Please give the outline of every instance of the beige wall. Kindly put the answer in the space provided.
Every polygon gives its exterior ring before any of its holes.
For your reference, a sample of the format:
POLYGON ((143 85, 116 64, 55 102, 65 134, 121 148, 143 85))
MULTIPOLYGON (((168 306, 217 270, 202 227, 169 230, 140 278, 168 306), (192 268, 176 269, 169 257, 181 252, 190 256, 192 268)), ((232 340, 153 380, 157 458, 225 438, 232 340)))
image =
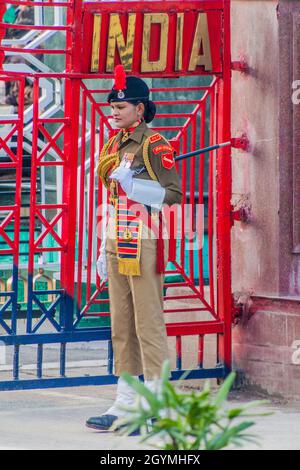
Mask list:
POLYGON ((232 261, 233 291, 248 291, 258 294, 276 295, 278 291, 278 213, 279 203, 278 192, 278 94, 279 90, 278 69, 278 22, 276 8, 278 2, 271 0, 232 0, 231 15, 231 29, 232 61, 245 57, 250 67, 250 73, 244 74, 232 70, 232 136, 235 137, 244 132, 248 134, 251 145, 249 153, 233 148, 233 203, 247 201, 251 204, 253 218, 250 224, 236 222, 232 230, 232 261))

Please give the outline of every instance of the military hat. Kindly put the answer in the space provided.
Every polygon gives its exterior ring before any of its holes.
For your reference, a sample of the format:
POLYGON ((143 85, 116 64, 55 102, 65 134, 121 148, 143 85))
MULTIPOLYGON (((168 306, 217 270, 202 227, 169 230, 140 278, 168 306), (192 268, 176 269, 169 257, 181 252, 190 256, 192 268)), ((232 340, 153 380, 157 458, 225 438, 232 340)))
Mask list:
POLYGON ((108 96, 107 100, 108 102, 115 101, 136 101, 140 100, 142 101, 149 100, 149 95, 150 91, 146 83, 139 77, 131 76, 126 77, 125 71, 123 65, 116 65, 114 72, 114 84, 112 89, 108 96))

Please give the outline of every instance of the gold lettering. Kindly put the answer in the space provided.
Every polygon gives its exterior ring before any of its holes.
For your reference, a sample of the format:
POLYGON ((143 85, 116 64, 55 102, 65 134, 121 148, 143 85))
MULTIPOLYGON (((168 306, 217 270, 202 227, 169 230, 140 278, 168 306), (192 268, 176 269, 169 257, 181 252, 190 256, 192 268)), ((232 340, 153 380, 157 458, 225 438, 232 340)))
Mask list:
POLYGON ((156 72, 166 70, 167 58, 168 32, 169 24, 169 18, 168 14, 164 13, 146 13, 144 16, 144 23, 143 38, 142 51, 141 72, 156 72), (160 41, 159 50, 159 59, 155 61, 149 61, 151 26, 153 23, 157 23, 161 25, 160 41))
POLYGON ((180 71, 178 70, 182 70, 182 62, 183 42, 183 35, 184 17, 184 13, 178 13, 177 18, 176 40, 176 44, 175 63, 175 70, 180 71))
POLYGON ((208 28, 207 15, 206 13, 199 13, 197 23, 195 34, 193 42, 193 46, 188 69, 190 71, 195 71, 197 66, 204 64, 205 70, 211 70, 212 68, 211 50, 210 45, 208 28), (203 48, 203 54, 199 54, 201 43, 203 48))
POLYGON ((120 21, 120 16, 116 13, 112 13, 110 16, 108 39, 106 70, 108 72, 114 71, 116 46, 117 46, 120 56, 121 61, 126 71, 131 71, 132 69, 133 52, 135 31, 136 15, 135 13, 128 13, 128 21, 127 38, 125 43, 125 41, 120 21))
POLYGON ((91 71, 93 72, 98 71, 99 67, 99 56, 100 42, 101 20, 101 14, 95 14, 94 16, 93 31, 92 54, 91 61, 91 71))

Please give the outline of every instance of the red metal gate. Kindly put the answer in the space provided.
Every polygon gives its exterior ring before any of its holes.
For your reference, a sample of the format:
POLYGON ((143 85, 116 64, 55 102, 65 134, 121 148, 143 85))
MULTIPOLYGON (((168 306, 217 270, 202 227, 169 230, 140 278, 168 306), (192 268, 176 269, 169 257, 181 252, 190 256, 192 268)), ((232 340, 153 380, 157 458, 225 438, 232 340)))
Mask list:
MULTIPOLYGON (((126 18, 133 11, 140 15, 146 12, 178 12, 177 22, 181 20, 184 11, 209 12, 209 25, 220 28, 220 63, 213 59, 214 74, 206 70, 180 71, 176 85, 171 87, 157 82, 159 78, 172 76, 170 71, 140 74, 153 79, 151 90, 158 109, 153 128, 167 136, 180 154, 230 139, 230 2, 226 0, 182 2, 85 2, 70 0, 66 2, 31 2, 11 1, 12 4, 66 10, 66 25, 34 25, 26 28, 38 31, 66 32, 65 48, 59 49, 1 46, 2 52, 19 52, 23 55, 61 55, 65 57, 66 72, 20 72, 5 70, 0 80, 20 80, 18 111, 12 130, 0 141, 0 145, 11 158, 11 163, 0 163, 0 169, 12 164, 16 169, 16 198, 13 206, 1 206, 0 234, 8 246, 0 250, 0 256, 12 255, 13 289, 0 291, 0 299, 10 297, 0 308, 0 325, 5 331, 0 334, 0 340, 14 347, 13 378, 0 381, 0 389, 41 387, 114 382, 112 349, 108 322, 93 328, 84 325, 84 319, 103 317, 109 319, 109 301, 106 286, 96 273, 95 266, 102 235, 97 228, 102 217, 101 204, 106 201, 106 193, 94 173, 100 148, 113 131, 105 98, 111 86, 111 72, 103 71, 92 73, 87 69, 87 60, 84 52, 84 27, 92 22, 91 15, 102 13, 103 27, 105 15, 117 13, 126 18), (19 238, 22 182, 23 102, 25 78, 31 80, 33 93, 31 129, 32 143, 27 283, 26 331, 18 331, 18 302, 19 238), (97 340, 108 341, 107 374, 84 377, 66 377, 66 348, 68 343, 97 340), (43 346, 50 343, 60 343, 60 376, 49 379, 42 378, 43 346), (20 347, 37 344, 37 379, 20 378, 19 364, 20 347), (40 200, 38 190, 40 172, 50 169, 61 175, 61 187, 56 187, 56 200, 40 200), (42 103, 43 90, 47 88, 43 81, 52 84, 54 90, 60 89, 64 98, 58 113, 50 114, 51 105, 42 103), (53 264, 55 283, 42 289, 36 289, 36 278, 53 264), (13 153, 5 144, 14 132, 18 132, 17 150, 13 153), (15 217, 15 234, 12 242, 5 233, 5 226, 15 217), (188 81, 200 75, 205 76, 205 83, 199 85, 188 81), (102 80, 101 87, 95 85, 95 79, 102 80), (10 315, 3 315, 10 309, 10 315)), ((231 207, 231 170, 230 147, 177 163, 184 196, 180 220, 181 235, 189 233, 188 226, 195 230, 197 207, 204 209, 205 234, 199 246, 189 242, 185 236, 170 241, 170 256, 166 274, 165 309, 168 336, 175 338, 176 363, 171 377, 178 378, 185 369, 190 369, 189 378, 224 377, 231 368, 231 322, 232 312, 230 254, 231 207), (182 337, 193 337, 195 361, 184 363, 182 337), (215 337, 213 365, 205 360, 205 338, 215 337)), ((3 37, 9 26, 3 21, 0 25, 3 37)), ((98 53, 100 58, 105 46, 100 42, 98 53)), ((1 124, 5 125, 7 120, 1 118, 1 124)))

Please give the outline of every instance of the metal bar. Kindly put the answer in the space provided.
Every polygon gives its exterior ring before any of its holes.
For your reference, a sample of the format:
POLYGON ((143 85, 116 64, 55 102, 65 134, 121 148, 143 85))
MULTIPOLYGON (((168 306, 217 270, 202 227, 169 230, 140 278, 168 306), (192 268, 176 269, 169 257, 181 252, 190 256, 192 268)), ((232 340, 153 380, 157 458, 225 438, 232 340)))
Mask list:
POLYGON ((68 117, 64 117, 66 118, 39 118, 39 123, 43 124, 46 123, 60 123, 69 124, 70 122, 70 118, 68 117))
POLYGON ((183 313, 198 312, 203 311, 208 312, 211 314, 213 313, 208 309, 204 307, 194 307, 196 308, 187 307, 185 308, 180 308, 166 309, 165 308, 164 313, 183 313))
POLYGON ((110 339, 108 342, 108 361, 107 368, 108 374, 112 374, 113 372, 113 351, 112 342, 110 339))
MULTIPOLYGON (((106 317, 110 317, 110 312, 84 312, 84 315, 81 316, 81 318, 87 318, 85 317, 93 318, 106 317)), ((108 300, 106 300, 105 302, 107 305, 108 301, 108 300)), ((93 302, 93 304, 96 303, 98 302, 93 302)))
MULTIPOLYGON (((19 119, 15 118, 9 119, 2 119, 0 114, 0 121, 1 125, 6 124, 18 124, 20 122, 19 119)), ((3 81, 2 77, 0 77, 1 81, 3 81)), ((18 79, 22 78, 23 77, 18 77, 18 79)))
POLYGON ((18 166, 17 162, 12 163, 6 162, 8 163, 0 163, 0 168, 16 168, 18 166))
POLYGON ((165 296, 164 298, 165 302, 167 300, 173 300, 190 299, 197 299, 199 298, 198 295, 182 295, 178 296, 165 296))
MULTIPOLYGON (((185 210, 187 199, 186 201, 187 183, 187 174, 186 161, 183 162, 181 169, 182 191, 183 195, 181 208, 182 208, 181 232, 180 247, 180 263, 183 271, 185 269, 185 218, 186 220, 185 214, 185 210)), ((183 140, 182 144, 183 152, 186 152, 187 148, 187 135, 185 131, 183 135, 183 140)))
MULTIPOLYGON (((21 390, 53 388, 64 387, 86 386, 97 385, 102 385, 117 384, 118 377, 111 375, 97 375, 95 376, 84 376, 74 377, 56 378, 27 380, 5 381, 0 382, 0 390, 6 391, 13 390, 21 390)), ((179 380, 186 371, 187 374, 186 379, 197 379, 220 378, 224 378, 226 375, 226 370, 222 367, 216 367, 218 368, 188 370, 172 371, 170 380, 179 380)))
POLYGON ((29 244, 28 267, 28 296, 27 309, 26 330, 27 334, 32 332, 33 295, 33 285, 34 263, 35 222, 36 206, 37 171, 37 167, 38 149, 37 145, 38 139, 38 127, 39 105, 39 79, 35 78, 33 85, 33 112, 32 135, 32 159, 31 157, 30 201, 29 236, 29 244))
MULTIPOLYGON (((186 11, 195 9, 195 2, 185 0, 179 4, 178 1, 156 2, 152 2, 152 6, 149 2, 139 1, 130 1, 130 6, 132 10, 138 12, 144 12, 147 5, 147 10, 151 11, 155 11, 155 8, 153 8, 153 4, 159 4, 157 8, 159 12, 166 12, 174 10, 177 11, 186 11)), ((124 2, 121 0, 117 1, 103 2, 101 11, 105 12, 109 12, 128 13, 128 2, 124 2)), ((200 0, 199 3, 199 10, 222 10, 224 7, 224 1, 228 0, 200 0)), ((84 2, 84 11, 93 11, 95 7, 95 2, 92 0, 84 2)))
POLYGON ((82 94, 81 129, 81 146, 80 165, 79 188, 79 199, 78 222, 78 255, 77 278, 77 303, 79 310, 81 309, 82 297, 82 278, 83 256, 83 240, 85 227, 84 226, 84 217, 85 195, 85 170, 86 148, 86 124, 87 114, 86 116, 87 108, 87 96, 85 91, 83 88, 82 94))
MULTIPOLYGON (((190 240, 190 236, 197 236, 195 229, 195 162, 193 158, 190 163, 189 173, 190 175, 190 186, 189 217, 189 230, 188 237, 189 243, 195 244, 195 240, 190 240)), ((191 282, 195 283, 194 274, 194 253, 193 249, 188 249, 189 265, 189 275, 191 282)), ((196 116, 194 113, 191 122, 191 151, 195 150, 196 146, 196 116)))
MULTIPOLYGON (((203 211, 204 209, 203 205, 204 203, 204 159, 202 155, 198 160, 198 203, 202 205, 203 211)), ((199 249, 198 260, 199 285, 199 290, 202 296, 204 296, 204 286, 203 263, 203 248, 202 243, 203 237, 201 241, 201 248, 199 249)), ((201 107, 200 135, 200 148, 204 149, 205 143, 205 136, 206 114, 206 99, 201 107)), ((204 231, 204 226, 200 228, 204 231)), ((202 218, 203 222, 204 222, 204 217, 202 218)))
POLYGON ((73 5, 73 1, 60 2, 52 1, 35 1, 15 0, 10 0, 5 2, 5 3, 18 6, 33 6, 33 7, 37 6, 48 7, 72 7, 73 5))
POLYGON ((38 162, 38 166, 48 167, 53 166, 64 166, 64 162, 58 161, 49 161, 45 162, 38 162))
POLYGON ((7 255, 14 254, 14 249, 0 249, 0 254, 3 255, 7 255))
MULTIPOLYGON (((88 234, 88 245, 87 268, 87 272, 86 295, 87 301, 89 301, 91 296, 91 281, 92 259, 92 253, 94 234, 94 185, 95 177, 94 173, 95 169, 95 135, 93 132, 91 136, 90 147, 90 162, 89 185, 88 208, 88 222, 87 226, 88 234)), ((95 108, 92 103, 91 112, 91 129, 95 129, 95 108)))
POLYGON ((19 345, 15 345, 14 347, 13 364, 13 378, 14 380, 18 380, 19 378, 19 357, 20 347, 19 345))
MULTIPOLYGON (((209 280, 209 284, 210 304, 215 312, 215 296, 214 273, 214 249, 213 245, 214 241, 214 154, 212 150, 209 158, 208 191, 208 220, 207 224, 208 234, 208 258, 209 280)), ((215 87, 210 95, 210 134, 209 138, 211 147, 215 137, 215 97, 216 89, 215 87)))
POLYGON ((221 335, 218 334, 217 336, 216 347, 216 365, 221 365, 220 357, 220 353, 221 341, 223 341, 223 337, 221 340, 221 335))
POLYGON ((65 203, 63 204, 36 204, 36 208, 39 209, 67 209, 67 205, 65 203))
POLYGON ((199 335, 198 342, 198 367, 201 369, 203 369, 203 365, 204 351, 204 335, 199 335))
POLYGON ((110 327, 102 327, 100 328, 80 328, 80 330, 75 330, 71 332, 66 332, 42 334, 41 333, 35 334, 24 334, 5 336, 1 336, 1 341, 7 345, 22 344, 24 345, 29 344, 51 344, 64 342, 65 343, 73 343, 87 341, 87 342, 96 341, 106 341, 111 339, 110 327))
POLYGON ((66 343, 61 343, 60 348, 60 375, 61 377, 65 377, 66 361, 66 343))
POLYGON ((31 48, 30 49, 15 47, 14 48, 7 46, 0 46, 0 51, 13 52, 20 52, 23 54, 53 54, 58 55, 62 54, 63 55, 67 54, 71 54, 72 50, 68 50, 68 49, 64 50, 56 49, 41 49, 35 48, 37 49, 31 48))
POLYGON ((181 282, 177 282, 165 283, 165 287, 171 288, 174 287, 184 287, 188 286, 188 283, 185 281, 181 282))
MULTIPOLYGON (((97 231, 96 235, 97 239, 97 258, 100 250, 100 245, 102 241, 103 237, 103 233, 106 228, 107 220, 107 214, 105 211, 104 202, 108 203, 104 195, 108 193, 104 191, 104 187, 101 183, 99 178, 98 181, 98 194, 97 205, 98 209, 96 214, 97 220, 97 231), (100 214, 99 208, 101 208, 101 212, 100 214)), ((99 149, 102 149, 104 144, 104 126, 103 119, 99 115, 99 149)), ((99 291, 101 288, 100 286, 101 280, 96 268, 96 287, 99 291)), ((104 291, 103 287, 101 291, 104 291)))
POLYGON ((42 372, 43 354, 43 344, 38 344, 37 351, 37 378, 40 379, 42 378, 42 372))
MULTIPOLYGON (((225 326, 224 334, 218 336, 218 343, 220 354, 220 359, 229 372, 231 369, 232 353, 231 348, 231 322, 232 308, 231 285, 231 200, 232 188, 231 155, 230 148, 227 147, 222 150, 222 158, 217 158, 217 165, 216 170, 218 175, 216 200, 217 206, 217 231, 216 235, 217 245, 217 270, 218 276, 217 280, 218 288, 218 313, 225 326)), ((223 78, 219 82, 219 96, 217 113, 218 117, 217 129, 218 133, 217 139, 225 142, 231 140, 231 130, 230 126, 231 118, 231 68, 230 45, 230 1, 224 0, 224 65, 223 78)))
POLYGON ((181 336, 176 336, 176 368, 177 370, 181 370, 182 368, 182 340, 181 336))
POLYGON ((64 328, 72 330, 74 308, 75 270, 74 271, 75 261, 76 223, 77 201, 77 192, 73 189, 77 187, 78 140, 79 124, 79 114, 80 84, 79 80, 66 80, 66 96, 65 113, 71 120, 64 134, 64 153, 66 157, 66 163, 64 168, 63 181, 63 203, 68 206, 68 213, 65 212, 62 221, 62 240, 69 240, 61 256, 61 286, 66 290, 65 301, 62 305, 62 319, 64 323, 64 328))
POLYGON ((185 100, 181 99, 183 100, 159 100, 155 101, 155 103, 157 106, 164 105, 183 105, 187 106, 188 105, 192 105, 199 104, 199 99, 197 100, 185 100))
POLYGON ((215 334, 224 332, 224 323, 219 321, 212 321, 210 322, 204 321, 200 322, 189 322, 167 323, 166 325, 168 336, 178 336, 208 334, 215 334))
POLYGON ((65 247, 36 247, 34 250, 35 253, 50 252, 65 252, 65 247))
POLYGON ((52 25, 54 26, 42 25, 38 25, 32 24, 28 25, 15 23, 8 23, 0 22, 0 28, 10 29, 23 30, 37 30, 44 31, 42 30, 61 31, 68 31, 72 30, 72 28, 68 26, 58 26, 52 25))

